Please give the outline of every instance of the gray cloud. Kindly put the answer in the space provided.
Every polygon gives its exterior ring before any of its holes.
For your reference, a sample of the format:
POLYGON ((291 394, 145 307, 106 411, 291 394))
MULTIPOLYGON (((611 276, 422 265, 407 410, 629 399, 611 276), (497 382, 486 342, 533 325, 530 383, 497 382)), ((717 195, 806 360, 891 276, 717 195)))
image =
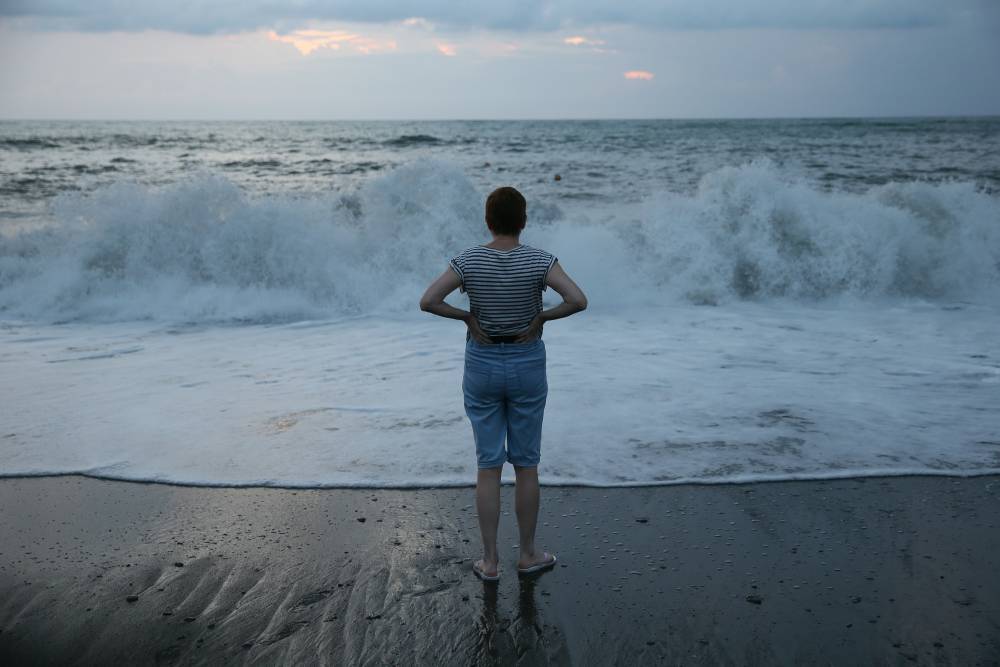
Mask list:
POLYGON ((760 3, 746 0, 581 0, 463 0, 303 0, 279 2, 272 0, 214 0, 206 3, 193 0, 87 0, 0 0, 0 16, 23 19, 29 27, 41 29, 98 31, 138 31, 152 29, 194 34, 229 33, 266 28, 281 30, 295 29, 310 20, 385 23, 418 16, 445 27, 505 30, 540 30, 575 29, 614 24, 680 29, 788 28, 805 29, 913 28, 946 24, 959 17, 988 12, 997 4, 988 0, 772 0, 760 3))

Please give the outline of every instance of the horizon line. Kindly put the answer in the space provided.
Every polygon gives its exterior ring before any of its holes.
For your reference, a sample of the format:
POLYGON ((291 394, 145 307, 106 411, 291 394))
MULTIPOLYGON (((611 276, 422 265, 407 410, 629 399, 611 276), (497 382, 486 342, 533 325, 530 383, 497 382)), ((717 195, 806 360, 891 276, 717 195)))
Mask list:
POLYGON ((1000 118, 1000 112, 995 113, 943 114, 921 114, 901 115, 895 114, 873 115, 839 115, 825 116, 821 115, 787 116, 645 116, 623 117, 605 116, 583 117, 472 117, 377 118, 223 118, 185 117, 170 118, 154 117, 145 118, 135 117, 74 118, 70 117, 0 117, 0 122, 235 122, 239 123, 266 122, 288 122, 311 123, 334 122, 580 122, 603 121, 720 121, 821 120, 958 119, 977 119, 1000 118))

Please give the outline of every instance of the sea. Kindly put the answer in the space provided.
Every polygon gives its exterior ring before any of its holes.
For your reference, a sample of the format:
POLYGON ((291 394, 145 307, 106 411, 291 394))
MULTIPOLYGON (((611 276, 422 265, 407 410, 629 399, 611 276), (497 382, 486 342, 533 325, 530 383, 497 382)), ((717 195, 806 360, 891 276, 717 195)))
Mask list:
POLYGON ((418 298, 459 251, 491 240, 484 223, 484 198, 495 187, 512 184, 528 198, 528 222, 521 241, 551 251, 590 298, 586 312, 545 326, 550 391, 544 423, 540 479, 548 485, 624 486, 920 474, 961 476, 1000 473, 1000 118, 354 122, 0 122, 0 476, 67 474, 194 485, 312 487, 416 487, 470 485, 475 477, 474 443, 461 398, 465 326, 419 311, 418 298))

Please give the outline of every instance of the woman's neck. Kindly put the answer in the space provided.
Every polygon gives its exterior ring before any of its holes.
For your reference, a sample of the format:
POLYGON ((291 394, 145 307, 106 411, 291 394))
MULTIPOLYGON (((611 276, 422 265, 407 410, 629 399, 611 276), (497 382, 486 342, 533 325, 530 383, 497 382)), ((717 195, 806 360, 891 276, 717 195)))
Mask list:
POLYGON ((492 242, 486 244, 486 247, 499 250, 509 250, 518 247, 520 244, 519 237, 500 235, 495 235, 492 242))

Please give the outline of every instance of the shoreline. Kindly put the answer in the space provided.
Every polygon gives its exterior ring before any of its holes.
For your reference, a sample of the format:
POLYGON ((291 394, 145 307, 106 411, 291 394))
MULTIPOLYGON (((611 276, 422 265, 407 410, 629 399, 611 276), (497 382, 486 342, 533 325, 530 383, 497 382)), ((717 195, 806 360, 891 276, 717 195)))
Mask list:
MULTIPOLYGON (((972 479, 982 477, 1000 477, 1000 469, 990 468, 976 471, 906 471, 898 472, 874 471, 868 474, 853 470, 834 475, 819 473, 815 476, 756 476, 750 479, 698 478, 680 478, 676 480, 647 482, 620 482, 604 484, 592 483, 539 481, 542 488, 559 489, 644 489, 689 486, 735 486, 780 483, 909 478, 943 478, 972 479)), ((269 489, 291 491, 335 491, 339 490, 372 491, 386 490, 401 491, 428 491, 452 489, 474 489, 475 481, 449 484, 417 485, 395 484, 368 485, 330 484, 270 484, 257 482, 237 483, 193 482, 150 479, 137 479, 93 474, 82 472, 42 472, 38 473, 26 473, 0 474, 0 483, 9 480, 19 480, 73 478, 140 485, 163 486, 193 489, 262 489, 269 489)), ((500 484, 505 487, 514 487, 514 479, 504 477, 500 484)), ((504 462, 505 471, 511 464, 504 462)))
POLYGON ((934 475, 629 487, 545 487, 539 524, 539 547, 559 554, 556 570, 531 580, 513 574, 516 538, 511 487, 504 486, 500 535, 501 582, 486 585, 471 574, 471 561, 478 557, 478 532, 470 487, 407 489, 309 489, 199 487, 63 476, 0 478, 0 657, 16 663, 212 664, 233 661, 351 664, 652 664, 664 663, 757 664, 996 664, 1000 651, 1000 475, 961 477, 934 475))

